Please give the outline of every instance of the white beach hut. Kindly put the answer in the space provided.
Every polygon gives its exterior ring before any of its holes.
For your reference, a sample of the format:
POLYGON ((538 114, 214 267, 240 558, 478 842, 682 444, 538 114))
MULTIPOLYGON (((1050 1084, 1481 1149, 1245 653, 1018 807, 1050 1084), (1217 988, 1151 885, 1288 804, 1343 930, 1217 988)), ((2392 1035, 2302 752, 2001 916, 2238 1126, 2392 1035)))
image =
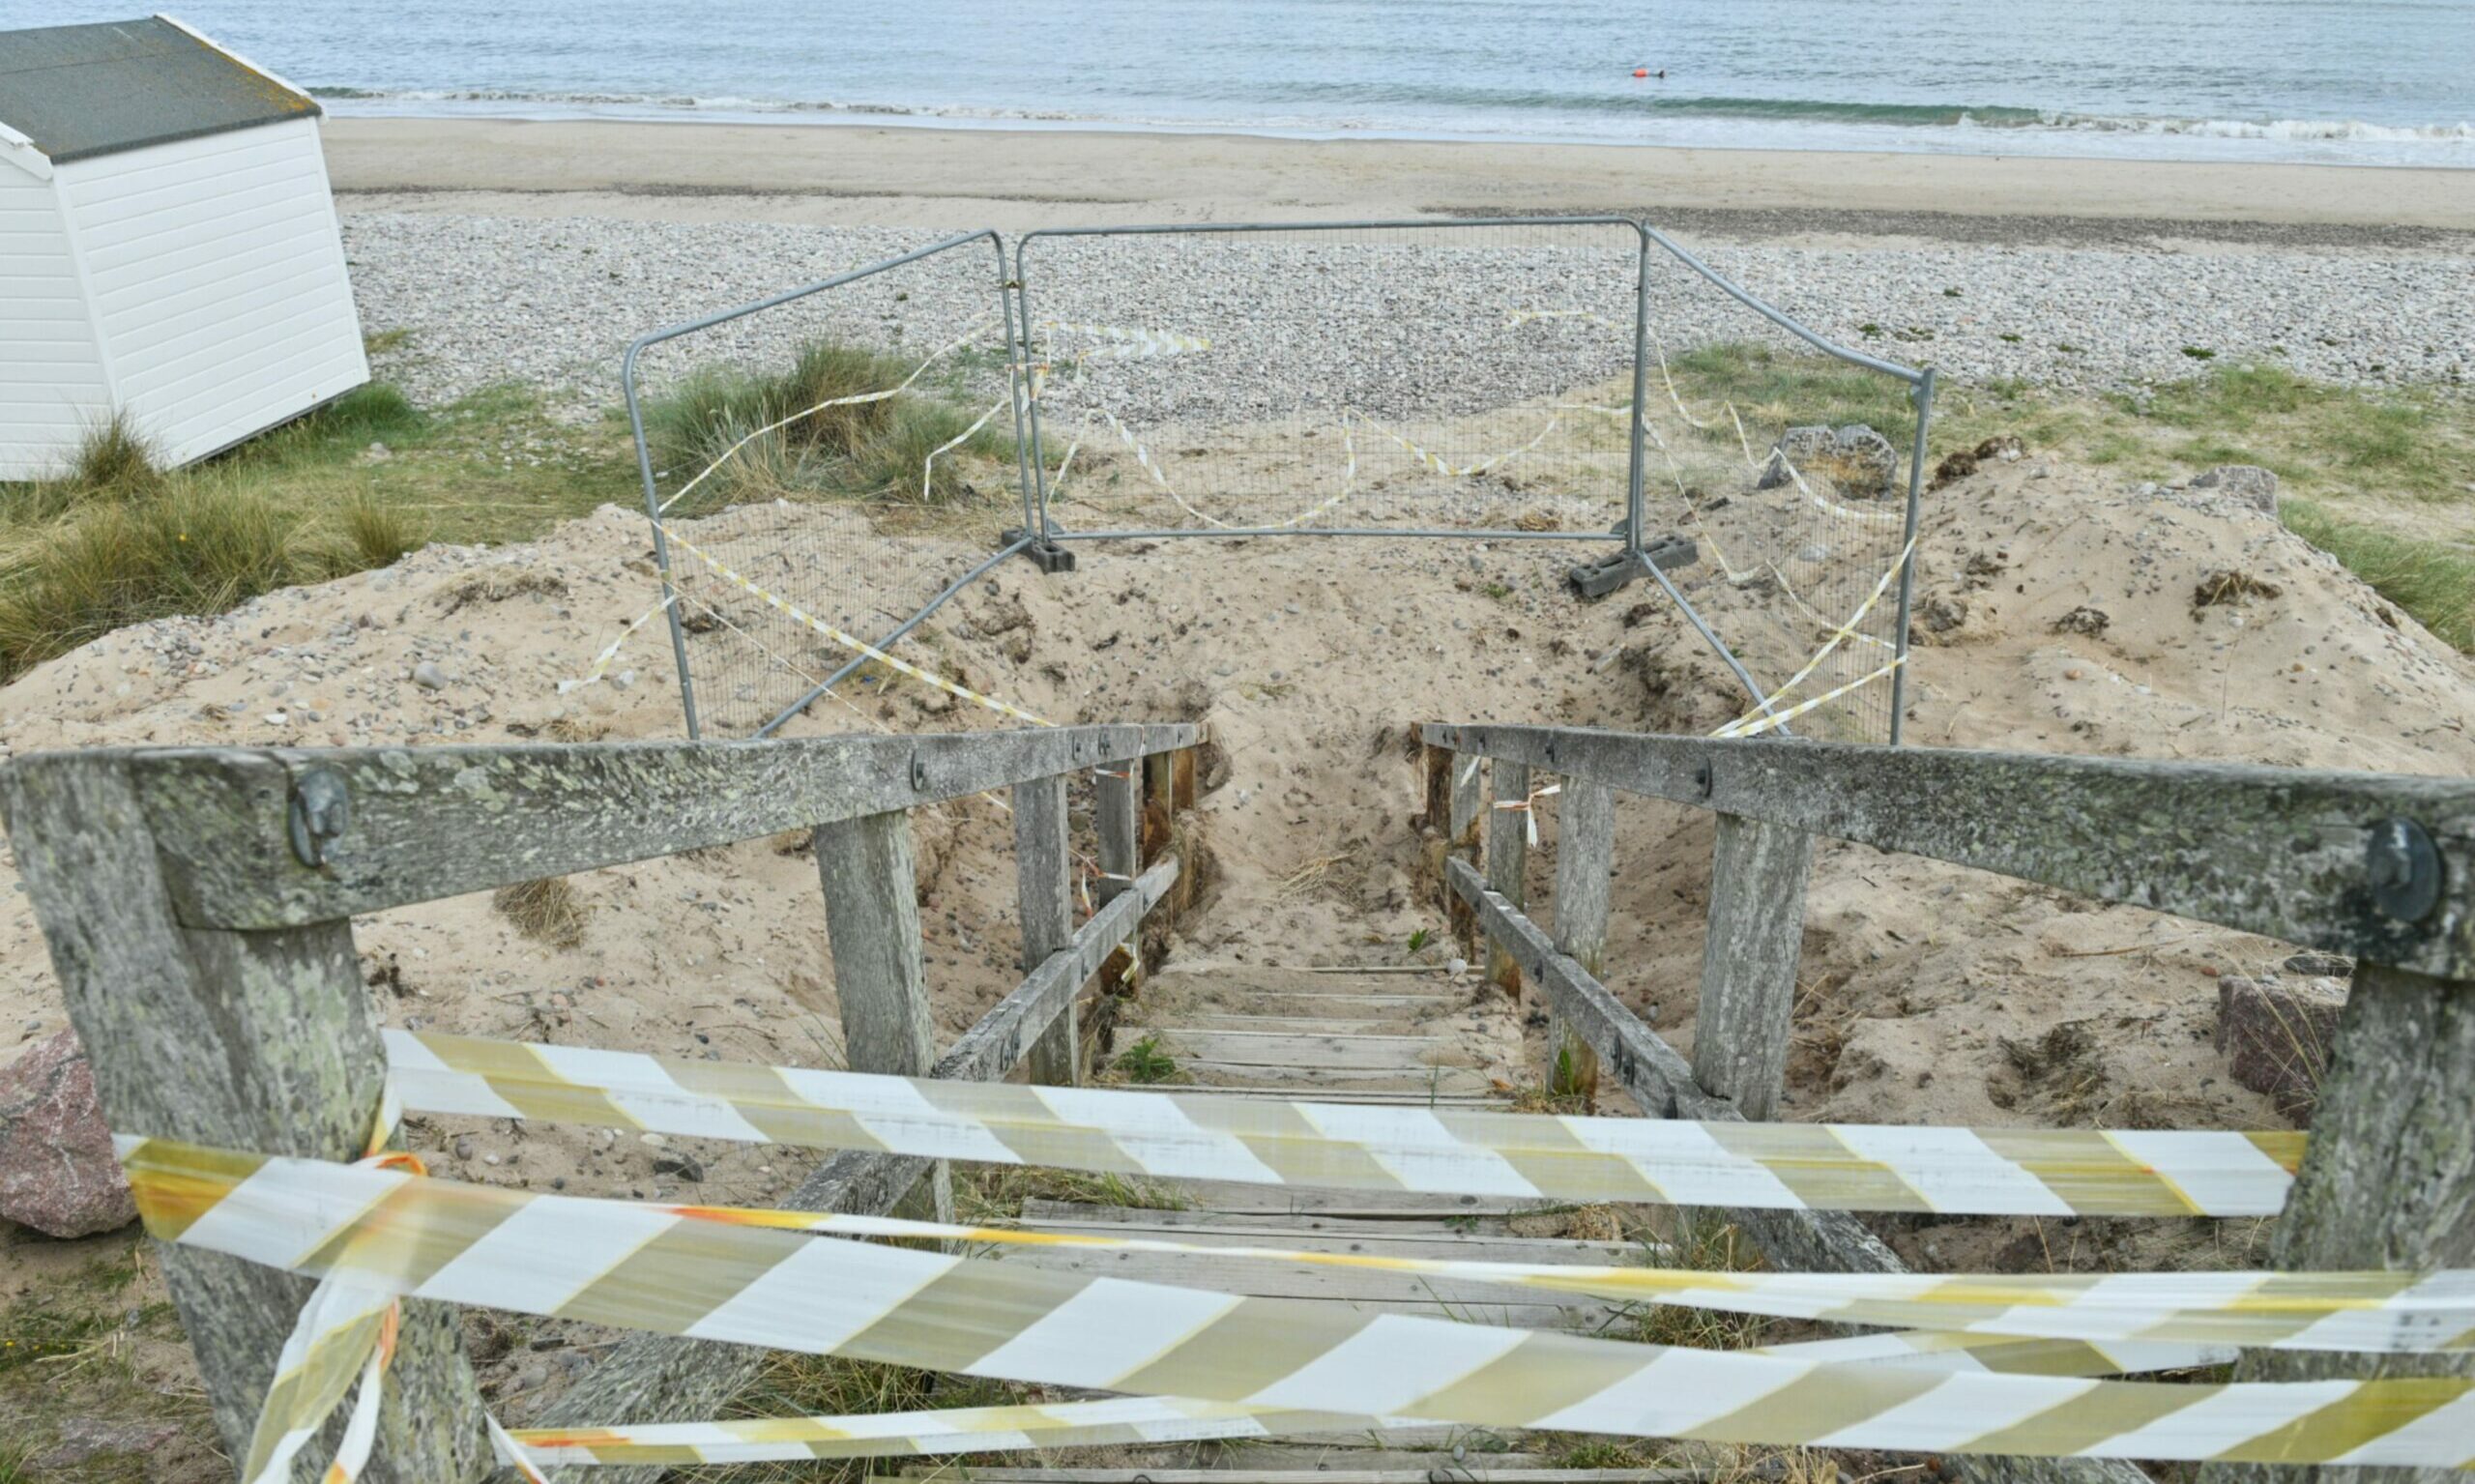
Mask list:
POLYGON ((310 97, 166 16, 0 32, 0 480, 54 474, 87 429, 124 414, 167 466, 191 462, 299 415, 369 379, 321 149, 318 105, 310 97))

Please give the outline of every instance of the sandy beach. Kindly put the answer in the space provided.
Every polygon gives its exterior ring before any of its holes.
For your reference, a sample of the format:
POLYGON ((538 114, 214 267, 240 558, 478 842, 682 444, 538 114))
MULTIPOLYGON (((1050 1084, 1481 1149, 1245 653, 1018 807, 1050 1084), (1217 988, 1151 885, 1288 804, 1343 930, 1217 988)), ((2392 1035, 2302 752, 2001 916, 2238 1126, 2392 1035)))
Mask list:
POLYGON ((2197 237, 2320 245, 2430 246, 2434 235, 2475 232, 2475 171, 1898 154, 1852 154, 1370 139, 1328 141, 1241 135, 650 122, 341 118, 325 126, 334 186, 348 196, 393 195, 397 209, 496 215, 608 216, 661 220, 1026 229, 1070 224, 1640 211, 1685 227, 1734 225, 1743 230, 2037 241, 2169 236, 2182 223, 2197 237))

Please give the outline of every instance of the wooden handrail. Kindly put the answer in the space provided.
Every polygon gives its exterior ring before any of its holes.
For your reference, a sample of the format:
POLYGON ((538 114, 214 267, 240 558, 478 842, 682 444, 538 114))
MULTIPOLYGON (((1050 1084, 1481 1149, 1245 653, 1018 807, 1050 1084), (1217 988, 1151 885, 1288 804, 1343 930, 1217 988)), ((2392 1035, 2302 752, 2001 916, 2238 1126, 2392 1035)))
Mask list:
MULTIPOLYGON (((1576 807, 1559 831, 1554 942, 1507 890, 1508 863, 1491 860, 1487 872, 1447 851, 1443 871, 1448 906, 1472 917, 1492 946, 1537 984, 1548 1004, 1560 1090, 1589 1093, 1594 1061, 1651 1117, 1721 1120, 1766 1116, 1784 1082, 1812 836, 1829 835, 2355 955, 2358 960, 2302 1167, 2272 1241, 2272 1261, 2285 1269, 2432 1268, 2475 1261, 2475 781, 2205 764, 1855 746, 1788 740, 1715 740, 1559 728, 1426 725, 1432 824, 1457 843, 1460 821, 1436 818, 1442 779, 1473 785, 1475 759, 1494 759, 1499 798, 1544 772, 1562 776, 1576 807), (1691 1063, 1598 982, 1614 836, 1604 799, 1611 788, 1708 808, 1718 816, 1709 921, 1691 1063)), ((1746 1210, 1730 1216, 1776 1263, 1803 1269, 1901 1271, 1896 1256, 1847 1213, 1746 1210)), ((2138 1484, 2140 1471, 2113 1462, 1953 1457, 1945 1465, 1970 1480, 2138 1484)), ((2350 1356, 2257 1352, 2243 1358, 2240 1379, 2299 1379, 2350 1374, 2350 1356)), ((2416 1372, 2475 1372, 2475 1359, 2423 1357, 2416 1372)))
POLYGON ((1563 728, 1432 724, 1423 729, 1427 743, 1820 835, 1964 865, 2448 978, 2475 978, 2475 780, 2222 764, 1872 746, 1782 739, 1719 740, 1563 728))
MULTIPOLYGON (((126 749, 40 754, 0 767, 0 812, 111 1127, 176 1140, 317 1160, 359 1157, 379 1105, 385 1066, 349 920, 356 914, 805 828, 813 829, 849 1066, 854 1070, 980 1079, 1004 1076, 1029 1058, 1072 1080, 1076 998, 1180 878, 1174 855, 1134 871, 1130 791, 1103 777, 1108 869, 1129 878, 1075 929, 1064 830, 1065 781, 1089 770, 1124 774, 1142 759, 1196 745, 1196 727, 1125 725, 921 737, 841 737, 789 742, 331 750, 126 749), (1034 804, 1017 839, 1026 901, 1042 905, 1021 984, 939 1058, 919 940, 910 807, 1007 786, 1034 804)), ((160 1259, 200 1364, 218 1430, 236 1456, 247 1447, 276 1357, 310 1288, 304 1279, 190 1247, 163 1247, 160 1259)), ((475 1384, 451 1310, 409 1301, 383 1406, 371 1484, 470 1484, 489 1469, 475 1384)), ((582 1422, 711 1415, 763 1359, 747 1348, 635 1336, 568 1391, 558 1416, 582 1422)), ((855 1151, 826 1160, 790 1199, 808 1208, 885 1214, 923 1187, 941 1197, 945 1173, 931 1161, 855 1151)))
MULTIPOLYGON (((119 753, 142 800, 184 925, 240 930, 297 926, 901 809, 1196 745, 1192 724, 1097 726, 913 736, 849 736, 737 742, 649 742, 338 749, 140 748, 119 753), (309 864, 294 839, 303 815, 337 828, 311 842, 318 863, 309 864)), ((44 790, 46 774, 81 753, 36 754, 8 763, 1 795, 44 790)))

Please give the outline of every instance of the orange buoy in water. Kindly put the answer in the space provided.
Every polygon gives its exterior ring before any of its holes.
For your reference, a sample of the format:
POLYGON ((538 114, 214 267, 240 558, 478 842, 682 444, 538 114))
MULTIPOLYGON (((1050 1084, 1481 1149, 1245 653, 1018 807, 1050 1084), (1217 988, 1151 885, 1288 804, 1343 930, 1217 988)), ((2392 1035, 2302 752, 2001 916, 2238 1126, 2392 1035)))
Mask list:
POLYGON ((1638 68, 1633 71, 1632 74, 1636 79, 1646 78, 1649 74, 1647 68, 1638 68))

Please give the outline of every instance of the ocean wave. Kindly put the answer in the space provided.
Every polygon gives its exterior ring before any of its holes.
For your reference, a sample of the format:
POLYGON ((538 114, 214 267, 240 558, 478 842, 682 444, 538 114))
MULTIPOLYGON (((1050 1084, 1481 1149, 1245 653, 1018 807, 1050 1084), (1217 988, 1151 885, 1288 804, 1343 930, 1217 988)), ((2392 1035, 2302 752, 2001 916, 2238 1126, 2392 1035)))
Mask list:
POLYGON ((322 99, 393 106, 503 104, 525 109, 587 109, 657 113, 909 118, 974 123, 1097 124, 1122 128, 1216 128, 1349 132, 1407 128, 1422 131, 1466 126, 1477 132, 1516 136, 1525 131, 1510 121, 1526 117, 1634 115, 1679 122, 1702 119, 1905 131, 2053 131, 2298 144, 2353 143, 2402 146, 2475 145, 2475 122, 2396 125, 2355 120, 2290 119, 2261 120, 2094 115, 1994 104, 1881 103, 1716 96, 1457 95, 1449 86, 1399 100, 1410 118, 1298 116, 1267 112, 1224 118, 1160 117, 1045 108, 909 104, 857 101, 792 101, 734 96, 515 89, 383 89, 328 84, 309 89, 322 99))
POLYGON ((2258 121, 2215 119, 2124 118, 2062 115, 2054 119, 2054 127, 2086 131, 2235 139, 2257 139, 2293 142, 2315 141, 2459 144, 2475 143, 2475 122, 2399 127, 2353 120, 2286 120, 2258 121))

